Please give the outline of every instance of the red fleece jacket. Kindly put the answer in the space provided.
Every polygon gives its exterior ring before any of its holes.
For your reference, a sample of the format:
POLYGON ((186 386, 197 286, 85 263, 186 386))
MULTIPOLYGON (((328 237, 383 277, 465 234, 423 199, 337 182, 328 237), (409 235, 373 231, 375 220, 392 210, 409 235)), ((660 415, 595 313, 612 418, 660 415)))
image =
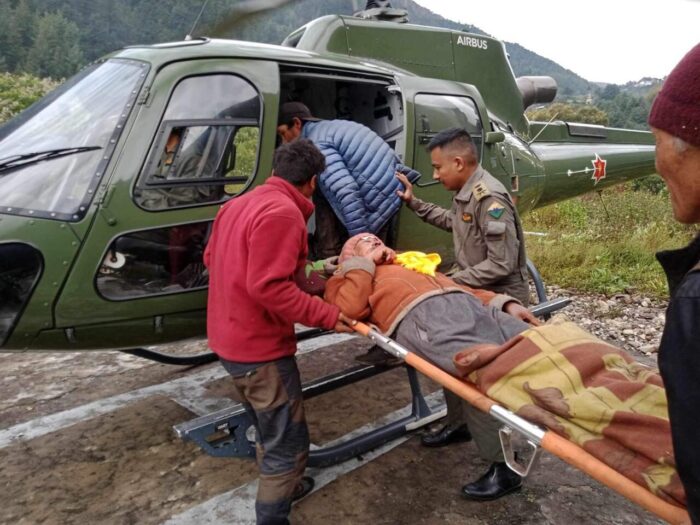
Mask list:
POLYGON ((298 269, 304 265, 308 251, 306 223, 313 210, 313 204, 292 185, 279 177, 272 176, 264 184, 224 205, 217 215, 203 259, 209 271, 209 284, 207 326, 209 345, 223 359, 238 362, 255 362, 268 361, 292 355, 296 352, 295 323, 332 329, 337 321, 339 309, 301 291, 295 283, 293 276, 298 269))

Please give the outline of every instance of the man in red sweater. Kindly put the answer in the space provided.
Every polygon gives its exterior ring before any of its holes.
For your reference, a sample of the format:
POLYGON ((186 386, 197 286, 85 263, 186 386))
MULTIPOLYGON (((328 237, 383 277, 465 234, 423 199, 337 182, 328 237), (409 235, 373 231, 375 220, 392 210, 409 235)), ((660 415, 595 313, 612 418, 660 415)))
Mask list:
POLYGON ((274 155, 272 176, 262 185, 224 205, 217 215, 204 257, 210 275, 207 324, 209 344, 233 379, 236 399, 241 402, 256 428, 256 448, 260 476, 256 504, 257 525, 287 524, 292 501, 306 495, 313 487, 313 478, 302 477, 308 456, 309 440, 302 399, 300 378, 294 355, 296 351, 294 322, 346 332, 352 331, 348 326, 352 321, 339 312, 339 308, 303 292, 295 283, 294 276, 305 263, 308 249, 306 223, 313 211, 312 199, 317 175, 325 169, 325 159, 313 143, 304 139, 280 147, 274 155))

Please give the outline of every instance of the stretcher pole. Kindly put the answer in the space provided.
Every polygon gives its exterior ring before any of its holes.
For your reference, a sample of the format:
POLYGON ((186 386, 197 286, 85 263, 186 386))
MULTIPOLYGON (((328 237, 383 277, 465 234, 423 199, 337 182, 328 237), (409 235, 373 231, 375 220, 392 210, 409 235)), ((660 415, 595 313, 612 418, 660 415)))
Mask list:
POLYGON ((690 524, 686 509, 668 503, 641 486, 616 471, 572 442, 551 431, 545 430, 528 422, 481 393, 474 387, 452 376, 368 325, 359 322, 352 327, 359 333, 369 338, 389 353, 404 360, 415 369, 458 395, 480 410, 491 415, 509 427, 524 434, 530 441, 541 447, 652 513, 672 524, 690 524))

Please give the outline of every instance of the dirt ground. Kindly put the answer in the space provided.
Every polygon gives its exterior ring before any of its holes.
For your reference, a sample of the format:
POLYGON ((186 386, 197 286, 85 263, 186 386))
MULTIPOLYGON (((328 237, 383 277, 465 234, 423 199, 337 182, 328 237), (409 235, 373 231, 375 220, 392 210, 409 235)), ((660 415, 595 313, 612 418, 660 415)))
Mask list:
MULTIPOLYGON (((200 415, 208 409, 229 405, 227 379, 218 363, 192 369, 157 364, 116 352, 5 354, 0 358, 0 523, 21 524, 107 523, 112 524, 161 524, 195 509, 215 506, 216 497, 253 482, 257 473, 252 460, 207 457, 200 449, 175 437, 172 426, 200 415)), ((402 443, 375 457, 350 460, 352 469, 337 476, 293 507, 292 522, 315 525, 338 524, 619 524, 659 524, 656 519, 547 453, 520 492, 491 503, 470 502, 459 498, 459 487, 487 469, 470 442, 437 450, 420 447, 419 430, 402 443)), ((312 442, 321 446, 410 403, 410 391, 404 370, 400 368, 309 400, 306 404, 312 442)), ((322 347, 299 356, 299 364, 305 381, 352 366, 354 355, 364 352, 369 346, 366 340, 355 339, 322 347)), ((188 342, 168 349, 189 354, 204 348, 203 342, 188 342)), ((424 393, 437 391, 436 385, 422 380, 424 393)), ((232 522, 223 517, 207 523, 232 522)), ((233 523, 252 523, 249 516, 233 523)))

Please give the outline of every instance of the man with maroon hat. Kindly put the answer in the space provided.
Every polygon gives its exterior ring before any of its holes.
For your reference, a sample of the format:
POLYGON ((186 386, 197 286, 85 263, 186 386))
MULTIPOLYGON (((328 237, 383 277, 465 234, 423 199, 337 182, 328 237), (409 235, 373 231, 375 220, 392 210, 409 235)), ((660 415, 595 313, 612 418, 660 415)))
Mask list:
MULTIPOLYGON (((666 272, 671 296, 659 352, 659 365, 667 393, 676 467, 686 490, 688 509, 693 524, 700 524, 700 426, 697 421, 700 410, 700 234, 684 249, 659 252, 657 258, 666 272)), ((681 60, 668 77, 655 100, 648 121, 656 138, 656 167, 669 189, 674 216, 681 223, 700 223, 700 43, 681 60)))

